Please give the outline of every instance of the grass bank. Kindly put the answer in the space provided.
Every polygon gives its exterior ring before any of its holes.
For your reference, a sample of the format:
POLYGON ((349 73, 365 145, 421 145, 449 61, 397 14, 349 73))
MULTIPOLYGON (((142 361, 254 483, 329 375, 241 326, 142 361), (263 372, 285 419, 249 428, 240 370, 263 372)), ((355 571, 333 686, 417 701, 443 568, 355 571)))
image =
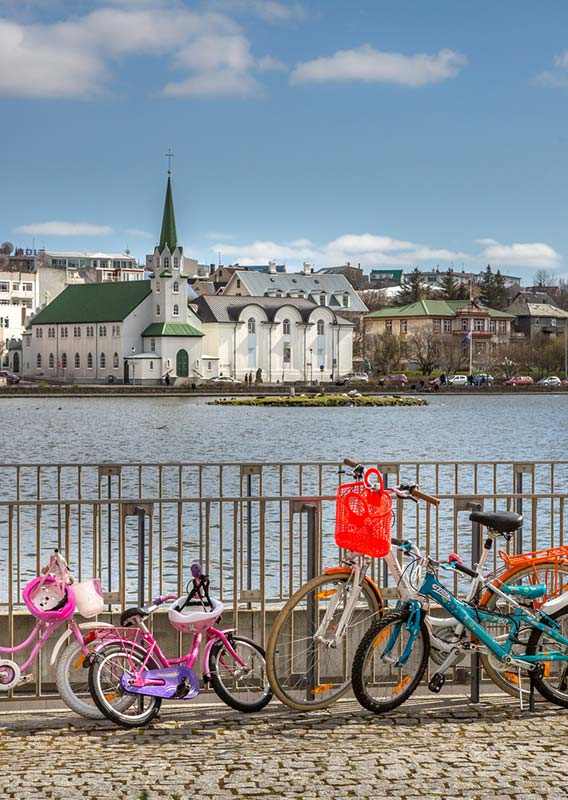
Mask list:
POLYGON ((426 399, 409 396, 400 396, 396 395, 388 396, 352 396, 341 394, 321 395, 274 396, 227 398, 216 399, 208 404, 223 405, 277 407, 308 407, 371 406, 376 407, 423 406, 428 404, 426 399))

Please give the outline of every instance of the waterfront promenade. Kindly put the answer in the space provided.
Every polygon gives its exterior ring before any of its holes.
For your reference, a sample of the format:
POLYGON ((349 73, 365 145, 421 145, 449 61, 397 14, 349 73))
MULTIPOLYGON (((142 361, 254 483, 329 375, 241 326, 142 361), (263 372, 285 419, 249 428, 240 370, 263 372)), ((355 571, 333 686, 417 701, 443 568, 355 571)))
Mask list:
POLYGON ((361 709, 354 701, 340 702, 329 711, 299 714, 273 702, 261 714, 247 716, 218 705, 168 706, 153 726, 133 731, 118 729, 109 722, 94 723, 63 711, 13 713, 5 705, 0 716, 0 797, 4 800, 99 800, 184 800, 196 796, 205 800, 221 798, 338 798, 404 798, 408 800, 471 798, 477 800, 559 800, 567 797, 568 711, 540 702, 535 713, 521 712, 515 700, 493 697, 474 707, 462 696, 446 697, 422 696, 387 716, 377 717, 361 709))

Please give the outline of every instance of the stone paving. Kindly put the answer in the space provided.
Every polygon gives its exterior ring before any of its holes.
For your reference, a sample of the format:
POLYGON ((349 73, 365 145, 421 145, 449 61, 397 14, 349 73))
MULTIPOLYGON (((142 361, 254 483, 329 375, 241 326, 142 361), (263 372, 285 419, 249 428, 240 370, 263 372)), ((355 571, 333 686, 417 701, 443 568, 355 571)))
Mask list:
POLYGON ((89 722, 67 712, 0 712, 0 800, 148 800, 209 798, 354 798, 431 800, 527 800, 568 798, 568 711, 539 702, 535 713, 521 712, 512 700, 499 700, 471 706, 462 698, 416 700, 393 713, 377 718, 350 701, 337 704, 331 711, 298 714, 274 702, 259 715, 248 716, 217 705, 163 707, 161 717, 146 729, 120 730, 108 722, 89 722))

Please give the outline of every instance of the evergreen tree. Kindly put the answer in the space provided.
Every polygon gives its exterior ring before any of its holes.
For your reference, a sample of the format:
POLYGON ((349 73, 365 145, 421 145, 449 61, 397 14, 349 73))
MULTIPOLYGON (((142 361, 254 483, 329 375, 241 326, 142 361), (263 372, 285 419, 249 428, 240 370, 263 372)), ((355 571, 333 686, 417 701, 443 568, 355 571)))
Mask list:
POLYGON ((426 285, 423 281, 423 273, 416 267, 407 277, 406 282, 401 286, 401 291, 397 299, 397 305, 404 305, 416 302, 421 298, 428 296, 428 289, 426 285))
POLYGON ((502 310, 509 304, 509 300, 505 281, 499 269, 495 275, 491 307, 502 310))
POLYGON ((443 274, 441 283, 442 293, 438 296, 442 299, 450 300, 463 299, 467 299, 469 295, 468 287, 462 282, 457 279, 452 268, 450 268, 443 274))
POLYGON ((480 284, 480 300, 482 304, 488 307, 498 309, 503 309, 509 304, 505 281, 499 270, 494 274, 489 264, 486 269, 482 274, 482 278, 480 284))

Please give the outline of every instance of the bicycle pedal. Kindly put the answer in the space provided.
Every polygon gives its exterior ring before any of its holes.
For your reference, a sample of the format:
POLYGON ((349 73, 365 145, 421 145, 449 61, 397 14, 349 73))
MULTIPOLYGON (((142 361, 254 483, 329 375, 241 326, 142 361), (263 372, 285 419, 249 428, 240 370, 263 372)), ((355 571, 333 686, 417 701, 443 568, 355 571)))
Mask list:
POLYGON ((173 696, 176 699, 182 699, 188 695, 191 690, 191 685, 189 680, 187 677, 182 679, 182 680, 178 685, 173 696))
POLYGON ((431 692, 435 693, 439 693, 444 685, 446 681, 446 679, 444 675, 440 673, 434 673, 431 678, 428 684, 428 688, 431 692))

